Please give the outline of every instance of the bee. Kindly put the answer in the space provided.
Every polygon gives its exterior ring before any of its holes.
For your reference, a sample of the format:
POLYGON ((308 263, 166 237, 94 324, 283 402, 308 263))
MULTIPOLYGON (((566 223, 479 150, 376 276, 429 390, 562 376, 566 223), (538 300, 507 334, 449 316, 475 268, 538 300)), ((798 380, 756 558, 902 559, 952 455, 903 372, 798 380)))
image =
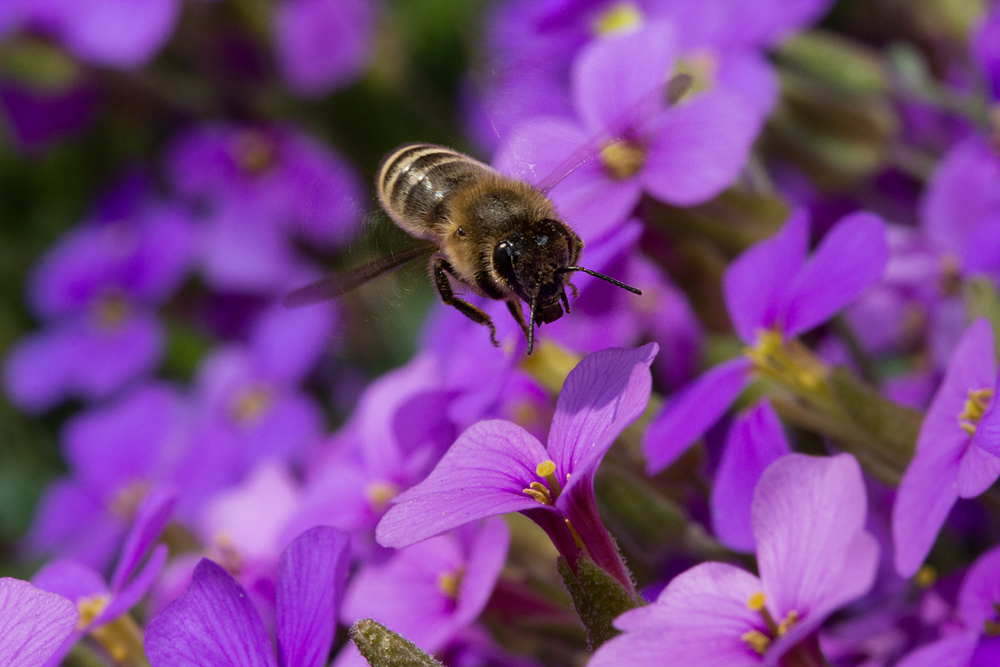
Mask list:
MULTIPOLYGON (((406 144, 389 153, 378 167, 375 184, 379 202, 394 223, 423 243, 292 292, 283 301, 288 308, 336 297, 372 279, 417 258, 430 254, 430 275, 443 304, 453 307, 474 322, 488 327, 492 343, 497 346, 495 323, 485 311, 455 294, 454 282, 483 297, 504 302, 527 339, 527 355, 533 351, 535 326, 553 322, 571 311, 566 289, 577 292, 570 281, 574 272, 582 272, 639 295, 642 291, 603 274, 578 265, 584 241, 561 219, 547 193, 558 183, 610 145, 623 139, 605 133, 578 149, 551 174, 534 186, 504 175, 476 159, 446 147, 421 143, 406 144), (528 306, 528 318, 523 315, 522 302, 528 306)), ((666 88, 667 103, 675 102, 690 86, 690 77, 682 74, 671 79, 666 88)))

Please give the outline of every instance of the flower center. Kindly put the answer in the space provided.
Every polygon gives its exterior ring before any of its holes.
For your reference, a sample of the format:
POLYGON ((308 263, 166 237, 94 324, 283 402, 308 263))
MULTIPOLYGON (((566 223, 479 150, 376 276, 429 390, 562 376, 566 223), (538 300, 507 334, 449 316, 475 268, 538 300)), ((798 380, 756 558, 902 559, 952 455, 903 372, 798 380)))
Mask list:
POLYGON ((799 392, 810 394, 816 393, 822 386, 829 372, 828 368, 803 345, 796 340, 785 341, 779 332, 772 330, 759 332, 756 346, 745 348, 745 355, 753 362, 755 370, 799 392))
POLYGON ((969 390, 967 399, 962 412, 959 416, 959 426, 971 436, 975 433, 978 422, 982 417, 993 394, 993 390, 989 388, 983 388, 978 390, 969 390))
POLYGON ((646 155, 645 148, 637 142, 626 140, 613 143, 603 148, 600 153, 600 158, 607 173, 615 180, 622 180, 634 176, 643 166, 646 155))
POLYGON ((107 595, 100 594, 88 597, 82 597, 78 599, 77 604, 79 615, 78 621, 76 626, 77 630, 84 630, 101 614, 111 601, 107 595))
POLYGON ((529 487, 523 490, 523 492, 537 501, 543 504, 552 506, 563 490, 555 475, 556 467, 555 461, 547 460, 538 464, 536 468, 536 474, 547 482, 548 486, 537 481, 531 483, 529 487))
MULTIPOLYGON (((1000 636, 1000 622, 992 619, 988 619, 984 621, 984 632, 986 635, 991 637, 1000 636)), ((1000 619, 1000 603, 994 602, 993 607, 997 618, 1000 619)))
POLYGON ((593 24, 593 32, 597 35, 607 35, 631 31, 641 26, 644 16, 640 8, 631 2, 618 2, 597 17, 593 24))
POLYGON ((679 57, 675 65, 674 75, 683 74, 689 75, 692 80, 691 84, 684 97, 707 90, 713 87, 716 78, 717 64, 716 58, 710 53, 706 51, 701 51, 679 57))
POLYGON ((944 295, 956 295, 961 291, 962 285, 961 259, 954 254, 950 253, 945 255, 941 259, 941 290, 944 295))
POLYGON ((121 293, 113 292, 99 297, 94 306, 94 314, 99 327, 111 331, 117 330, 126 320, 131 310, 128 300, 121 293))
POLYGON ((234 576, 238 576, 242 570, 244 564, 241 556, 236 546, 227 533, 221 532, 215 536, 213 547, 216 553, 212 555, 212 559, 234 576))
POLYGON ((791 610, 780 623, 776 622, 765 605, 766 601, 763 592, 757 592, 750 597, 747 604, 748 608, 759 613, 764 622, 768 632, 764 632, 756 629, 744 633, 741 638, 747 645, 760 655, 764 655, 774 639, 778 638, 786 634, 799 620, 799 613, 795 610, 791 610))
POLYGON ((385 509, 393 498, 398 494, 400 490, 398 486, 391 482, 379 480, 371 483, 366 488, 366 495, 373 510, 379 512, 385 509))
POLYGON ((240 425, 248 425, 258 421, 271 405, 273 401, 272 391, 266 385, 257 385, 246 390, 240 394, 234 402, 231 409, 231 418, 240 425))
POLYGON ((258 130, 249 130, 241 133, 235 138, 234 153, 234 158, 239 167, 247 174, 253 176, 260 176, 272 168, 277 160, 277 152, 274 143, 265 133, 258 130))
POLYGON ((440 591, 447 597, 453 600, 457 600, 464 574, 464 567, 460 566, 454 571, 442 572, 438 577, 437 584, 440 591))
POLYGON ((110 503, 110 509, 112 513, 121 518, 130 521, 134 517, 136 509, 145 496, 149 489, 149 483, 142 481, 135 481, 119 489, 110 503))

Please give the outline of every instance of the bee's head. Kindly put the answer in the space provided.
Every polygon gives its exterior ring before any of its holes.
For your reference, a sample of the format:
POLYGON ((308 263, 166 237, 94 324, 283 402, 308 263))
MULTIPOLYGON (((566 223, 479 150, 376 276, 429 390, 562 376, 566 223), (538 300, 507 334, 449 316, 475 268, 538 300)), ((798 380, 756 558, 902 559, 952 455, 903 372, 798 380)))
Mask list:
POLYGON ((569 311, 569 303, 565 290, 574 271, 582 271, 638 294, 640 291, 602 274, 575 265, 583 244, 566 224, 557 220, 543 219, 505 237, 494 247, 492 260, 495 271, 516 294, 530 306, 528 337, 528 354, 532 352, 534 325, 553 322, 569 311))

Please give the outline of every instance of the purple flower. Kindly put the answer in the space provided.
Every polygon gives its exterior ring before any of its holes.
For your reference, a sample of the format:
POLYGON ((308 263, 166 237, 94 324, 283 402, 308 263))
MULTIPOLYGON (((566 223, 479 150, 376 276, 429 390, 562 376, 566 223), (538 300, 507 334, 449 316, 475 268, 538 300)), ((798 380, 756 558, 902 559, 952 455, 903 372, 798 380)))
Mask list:
POLYGON ((27 582, 7 577, 0 579, 0 665, 23 667, 41 667, 55 652, 72 631, 77 622, 78 614, 75 605, 65 597, 39 589, 27 582))
POLYGON ((97 109, 97 96, 92 88, 77 81, 57 90, 41 89, 23 85, 18 82, 0 81, 0 101, 6 121, 8 133, 19 150, 29 153, 40 151, 59 138, 73 135, 85 128, 94 117, 97 109))
MULTIPOLYGON (((129 643, 133 635, 114 631, 100 632, 125 614, 141 600, 156 581, 166 561, 167 549, 163 544, 155 547, 146 559, 146 554, 157 540, 171 518, 176 502, 176 494, 170 489, 158 489, 148 495, 137 510, 135 520, 126 538, 117 564, 109 582, 88 566, 73 560, 59 560, 50 562, 35 575, 33 583, 40 588, 63 596, 76 602, 80 618, 74 629, 47 664, 56 667, 79 639, 86 634, 98 631, 94 636, 112 655, 121 658, 137 648, 129 643)), ((123 623, 134 623, 130 618, 123 623)))
POLYGON ((897 663, 897 667, 986 667, 1000 663, 1000 605, 1000 548, 994 548, 979 557, 966 574, 959 593, 957 614, 960 627, 938 640, 914 651, 897 663))
POLYGON ((658 349, 655 342, 636 349, 608 349, 586 356, 568 375, 559 396, 546 448, 520 426, 500 420, 478 422, 463 433, 424 482, 396 497, 376 529, 376 539, 384 546, 404 547, 483 518, 516 511, 523 512, 543 528, 572 566, 580 554, 578 539, 595 562, 631 590, 631 580, 597 512, 592 481, 600 461, 620 433, 644 412, 651 389, 650 365, 658 349))
POLYGON ((69 397, 77 396, 91 400, 107 397, 132 380, 152 370, 161 359, 164 334, 152 307, 170 297, 187 274, 192 248, 192 228, 186 216, 176 209, 143 200, 114 218, 95 216, 95 220, 70 232, 40 260, 29 279, 28 301, 38 318, 46 323, 46 328, 23 339, 10 350, 4 365, 5 389, 12 400, 23 409, 36 412, 49 409, 69 397))
POLYGON ((971 38, 971 49, 973 57, 985 76, 994 100, 1000 100, 1000 8, 994 6, 991 10, 987 10, 971 38))
POLYGON ((224 568, 205 558, 196 567, 190 586, 186 592, 150 621, 145 636, 145 650, 152 667, 251 667, 323 667, 331 647, 349 560, 347 539, 331 527, 316 527, 302 534, 283 552, 279 565, 276 595, 278 657, 277 661, 261 617, 250 602, 245 590, 224 568))
POLYGON ((807 262, 809 223, 802 211, 794 214, 779 233, 744 252, 726 270, 723 283, 725 302, 738 336, 749 346, 746 355, 718 365, 679 393, 646 430, 644 446, 650 472, 665 468, 716 422, 751 379, 751 372, 790 374, 789 380, 807 392, 820 386, 825 368, 790 339, 825 322, 881 277, 888 258, 884 224, 875 214, 860 212, 844 217, 825 237, 807 262))
POLYGON ((754 552, 754 537, 751 528, 751 508, 754 491, 764 471, 775 461, 791 451, 777 415, 767 400, 762 400, 759 404, 738 416, 730 429, 712 487, 711 500, 713 531, 723 545, 737 551, 754 552))
POLYGON ((306 135, 285 126, 210 125, 193 129, 180 136, 169 149, 166 167, 177 193, 207 210, 200 242, 202 269, 211 285, 222 290, 280 293, 314 278, 303 274, 303 261, 292 244, 300 238, 325 248, 335 248, 350 239, 364 220, 365 206, 359 177, 345 159, 306 135))
POLYGON ((912 576, 922 564, 951 509, 959 497, 974 497, 984 492, 1000 475, 1000 410, 993 398, 998 380, 991 328, 987 320, 979 319, 969 327, 954 351, 942 384, 928 410, 918 438, 915 455, 902 479, 893 512, 893 530, 896 570, 904 577, 912 576))
POLYGON ((275 8, 275 46, 282 75, 296 93, 308 96, 318 96, 353 82, 363 74, 371 58, 376 24, 375 8, 371 0, 282 0, 275 8))
POLYGON ((878 559, 877 541, 864 529, 868 503, 859 465, 849 454, 820 458, 791 453, 775 462, 763 474, 753 497, 752 520, 760 578, 732 565, 710 562, 698 565, 673 579, 654 604, 622 614, 615 625, 625 633, 604 644, 589 662, 592 667, 628 664, 637 667, 661 664, 666 654, 675 662, 693 667, 724 665, 772 665, 790 651, 815 651, 815 632, 832 612, 865 594, 873 585, 878 559))
POLYGON ((193 497, 185 481, 176 474, 180 462, 191 453, 186 423, 185 404, 170 386, 155 384, 138 388, 115 403, 88 410, 73 417, 66 425, 61 438, 63 454, 72 474, 51 484, 39 505, 28 539, 31 551, 75 559, 102 570, 115 554, 140 502, 158 485, 173 482, 180 493, 180 508, 199 504, 202 498, 193 497))
POLYGON ((661 101, 651 102, 649 95, 663 85, 676 57, 675 37, 669 25, 656 23, 633 33, 595 41, 582 50, 573 66, 573 100, 580 122, 563 118, 537 117, 519 127, 500 150, 494 162, 499 169, 536 183, 595 135, 622 136, 623 140, 602 150, 598 157, 573 172, 550 193, 562 214, 586 242, 597 241, 628 218, 644 191, 670 204, 691 205, 710 199, 731 184, 742 169, 762 120, 738 95, 722 90, 708 90, 664 111, 661 101))
MULTIPOLYGON (((502 520, 493 518, 476 527, 471 526, 401 549, 383 564, 363 566, 347 590, 341 615, 342 622, 349 625, 360 619, 371 618, 411 641, 427 653, 438 653, 462 631, 476 620, 488 601, 505 562, 510 539, 509 531, 502 520)), ((337 667, 364 663, 357 651, 348 649, 338 656, 337 667)))

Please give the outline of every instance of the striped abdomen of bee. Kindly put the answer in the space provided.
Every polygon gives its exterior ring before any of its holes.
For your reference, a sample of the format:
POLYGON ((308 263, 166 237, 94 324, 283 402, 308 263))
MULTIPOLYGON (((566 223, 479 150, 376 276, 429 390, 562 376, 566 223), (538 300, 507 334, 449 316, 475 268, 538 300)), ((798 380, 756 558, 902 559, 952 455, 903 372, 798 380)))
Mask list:
POLYGON ((395 223, 414 236, 438 242, 446 232, 450 200, 456 192, 482 179, 497 174, 492 168, 466 155, 445 147, 428 144, 410 144, 399 147, 384 158, 377 172, 376 189, 381 204, 395 223))

